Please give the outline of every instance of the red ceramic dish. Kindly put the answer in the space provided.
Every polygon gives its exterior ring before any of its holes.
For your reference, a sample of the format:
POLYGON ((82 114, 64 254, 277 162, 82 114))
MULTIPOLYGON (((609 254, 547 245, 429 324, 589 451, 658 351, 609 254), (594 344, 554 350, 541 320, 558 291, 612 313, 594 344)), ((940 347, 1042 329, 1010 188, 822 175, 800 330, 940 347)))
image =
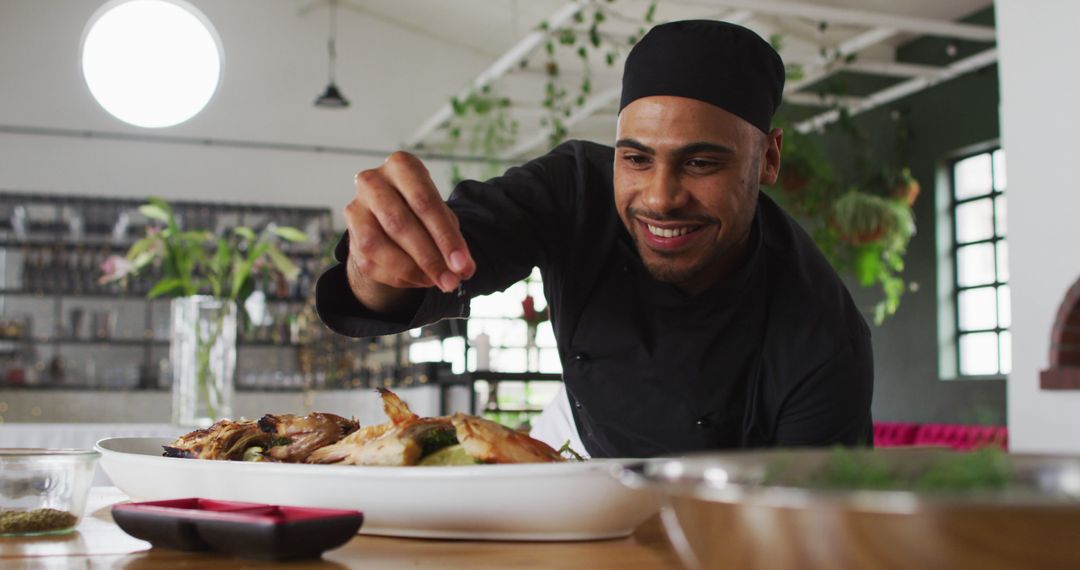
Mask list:
POLYGON ((252 503, 189 498, 183 499, 117 504, 112 507, 112 518, 124 531, 157 547, 194 551, 211 550, 242 557, 271 560, 288 560, 318 557, 325 551, 342 545, 354 536, 363 523, 363 513, 353 510, 306 508, 252 503))

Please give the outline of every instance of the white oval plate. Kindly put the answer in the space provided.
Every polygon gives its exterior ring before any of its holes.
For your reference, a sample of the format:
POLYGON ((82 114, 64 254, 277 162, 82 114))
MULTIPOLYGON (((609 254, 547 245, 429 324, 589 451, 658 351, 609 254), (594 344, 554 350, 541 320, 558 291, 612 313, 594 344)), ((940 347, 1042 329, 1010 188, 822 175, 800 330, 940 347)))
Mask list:
POLYGON ((101 453, 101 465, 116 486, 136 501, 195 497, 297 506, 355 509, 366 515, 360 533, 414 537, 495 540, 529 540, 548 541, 605 539, 625 536, 658 510, 658 501, 651 494, 626 488, 611 473, 620 460, 592 460, 582 463, 487 465, 451 467, 376 467, 216 461, 162 457, 162 447, 170 439, 145 437, 122 437, 101 439, 94 447, 101 453))

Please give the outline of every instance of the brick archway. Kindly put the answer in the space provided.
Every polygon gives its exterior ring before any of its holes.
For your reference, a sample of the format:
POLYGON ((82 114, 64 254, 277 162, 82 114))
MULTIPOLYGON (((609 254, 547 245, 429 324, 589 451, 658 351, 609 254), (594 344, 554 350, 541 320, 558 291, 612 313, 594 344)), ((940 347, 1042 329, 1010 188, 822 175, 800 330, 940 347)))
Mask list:
POLYGON ((1058 311, 1054 327, 1051 333, 1050 360, 1050 367, 1042 371, 1040 377, 1040 385, 1042 389, 1055 390, 1080 390, 1080 278, 1068 291, 1058 311))

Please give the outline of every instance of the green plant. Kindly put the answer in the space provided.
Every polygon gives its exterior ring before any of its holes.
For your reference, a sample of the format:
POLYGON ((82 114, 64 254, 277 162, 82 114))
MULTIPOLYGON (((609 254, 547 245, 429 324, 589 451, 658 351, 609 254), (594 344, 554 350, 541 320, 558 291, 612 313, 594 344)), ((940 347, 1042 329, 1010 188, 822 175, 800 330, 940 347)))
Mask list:
POLYGON ((900 276, 904 269, 904 258, 908 244, 915 231, 915 224, 910 208, 902 201, 851 190, 832 203, 827 221, 815 234, 819 246, 835 268, 853 275, 860 285, 866 287, 880 285, 884 298, 874 306, 874 322, 880 325, 898 309, 906 284, 900 276))
POLYGON ((151 198, 139 210, 146 218, 160 222, 163 226, 148 226, 146 235, 131 246, 125 256, 112 256, 103 263, 102 283, 122 280, 153 265, 161 267, 162 276, 149 292, 148 297, 187 297, 199 294, 207 294, 224 301, 219 309, 215 309, 207 329, 196 325, 195 360, 197 389, 212 419, 217 419, 217 404, 223 397, 214 379, 211 361, 213 348, 223 334, 230 305, 234 303, 239 314, 246 317, 244 302, 254 292, 254 278, 261 265, 273 267, 291 281, 299 274, 298 269, 274 243, 279 239, 294 242, 306 242, 306 236, 295 228, 270 225, 258 234, 249 227, 235 227, 225 236, 217 237, 209 230, 182 228, 169 204, 160 198, 151 198))
MULTIPOLYGON (((509 111, 511 100, 494 92, 489 84, 477 90, 472 91, 462 98, 453 97, 450 102, 454 117, 445 126, 448 136, 447 151, 451 152, 464 150, 472 156, 480 156, 486 159, 483 172, 478 173, 479 177, 487 178, 500 174, 502 163, 498 160, 501 152, 513 145, 516 140, 519 126, 518 122, 510 118, 509 111)), ((461 163, 454 162, 452 166, 452 182, 454 186, 465 178, 461 163)))
POLYGON ((298 229, 271 225, 257 235, 253 229, 241 226, 233 228, 228 235, 219 237, 209 230, 199 229, 185 230, 180 225, 168 203, 160 198, 153 197, 138 210, 149 219, 162 223, 164 227, 149 225, 145 236, 134 243, 124 257, 112 256, 103 263, 102 283, 122 280, 153 265, 161 266, 162 276, 147 295, 151 298, 162 296, 181 297, 204 293, 217 298, 234 301, 241 307, 254 290, 254 277, 257 270, 267 262, 289 280, 295 279, 300 269, 274 244, 278 238, 291 242, 304 242, 308 238, 298 229))
MULTIPOLYGON (((898 310, 901 298, 908 286, 902 276, 907 246, 917 229, 911 207, 919 190, 917 182, 904 162, 908 132, 905 124, 898 120, 895 124, 895 152, 884 158, 877 154, 869 138, 854 120, 850 112, 838 104, 838 97, 847 93, 847 86, 842 79, 826 81, 820 92, 822 104, 838 112, 838 121, 816 133, 798 131, 791 107, 783 108, 774 121, 784 132, 780 178, 771 195, 808 228, 820 248, 838 273, 850 275, 863 287, 879 286, 883 297, 873 306, 873 321, 879 325, 898 310), (823 144, 824 135, 847 144, 848 151, 827 153, 823 144), (851 168, 835 168, 834 163, 838 156, 851 161, 851 168)), ((821 58, 829 67, 851 62, 855 57, 822 47, 821 58)), ((804 70, 789 67, 787 80, 794 81, 804 70)), ((782 45, 782 38, 775 36, 770 39, 774 46, 782 45)))
MULTIPOLYGON (((545 76, 541 101, 546 113, 540 120, 540 127, 548 129, 548 143, 553 148, 569 135, 567 121, 576 109, 584 107, 593 94, 592 61, 600 58, 607 67, 613 67, 624 52, 635 44, 645 32, 645 26, 654 22, 657 5, 655 1, 649 3, 643 16, 639 18, 629 18, 614 12, 610 6, 616 0, 607 0, 603 4, 596 2, 585 5, 574 15, 571 25, 554 28, 546 21, 539 23, 537 30, 545 33, 543 71, 545 76), (613 36, 602 28, 613 17, 641 23, 637 33, 626 38, 613 36), (582 63, 580 74, 567 74, 558 63, 558 54, 564 50, 572 50, 582 63)), ((450 154, 466 153, 479 158, 486 168, 472 173, 476 178, 488 178, 499 174, 504 164, 501 156, 517 142, 520 124, 512 118, 513 103, 509 98, 499 95, 490 84, 470 91, 464 96, 450 98, 453 117, 439 128, 446 131, 447 139, 443 149, 450 154)), ((460 161, 452 164, 451 182, 456 185, 465 178, 465 168, 460 161)), ((528 67, 528 60, 520 62, 522 68, 528 67)))
MULTIPOLYGON (((647 6, 646 11, 639 21, 641 25, 636 33, 623 40, 603 31, 602 27, 609 19, 611 8, 595 2, 574 14, 573 25, 552 29, 545 20, 537 28, 549 35, 544 47, 546 56, 543 106, 549 113, 541 121, 541 125, 549 128, 549 146, 554 147, 566 138, 568 130, 565 120, 571 117, 575 109, 584 107, 592 93, 592 69, 590 53, 597 53, 608 67, 613 67, 623 52, 637 43, 646 31, 644 26, 654 24, 657 2, 652 0, 647 6), (577 84, 576 93, 572 96, 555 55, 562 49, 572 49, 582 63, 581 75, 570 80, 577 84), (583 33, 578 28, 585 24, 589 25, 583 33)), ((607 0, 607 4, 612 4, 615 0, 607 0)))

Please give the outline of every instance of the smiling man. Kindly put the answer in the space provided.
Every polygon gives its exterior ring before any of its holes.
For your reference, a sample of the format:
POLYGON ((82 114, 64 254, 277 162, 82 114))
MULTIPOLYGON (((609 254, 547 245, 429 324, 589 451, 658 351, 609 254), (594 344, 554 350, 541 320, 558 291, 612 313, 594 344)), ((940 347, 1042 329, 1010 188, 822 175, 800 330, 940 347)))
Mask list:
POLYGON ((626 63, 615 147, 574 140, 493 180, 462 182, 444 204, 424 165, 410 154, 394 153, 381 167, 357 174, 355 197, 344 210, 348 231, 335 252, 340 263, 321 276, 317 289, 317 311, 332 330, 355 337, 391 334, 447 318, 468 316, 469 298, 504 289, 540 267, 563 366, 564 390, 537 422, 533 435, 556 446, 571 438, 593 456, 651 456, 709 449, 871 443, 872 358, 868 328, 837 275, 798 224, 758 188, 776 182, 784 133, 770 124, 783 93, 784 67, 779 55, 757 35, 743 27, 716 21, 683 21, 656 26, 633 48, 626 63))

